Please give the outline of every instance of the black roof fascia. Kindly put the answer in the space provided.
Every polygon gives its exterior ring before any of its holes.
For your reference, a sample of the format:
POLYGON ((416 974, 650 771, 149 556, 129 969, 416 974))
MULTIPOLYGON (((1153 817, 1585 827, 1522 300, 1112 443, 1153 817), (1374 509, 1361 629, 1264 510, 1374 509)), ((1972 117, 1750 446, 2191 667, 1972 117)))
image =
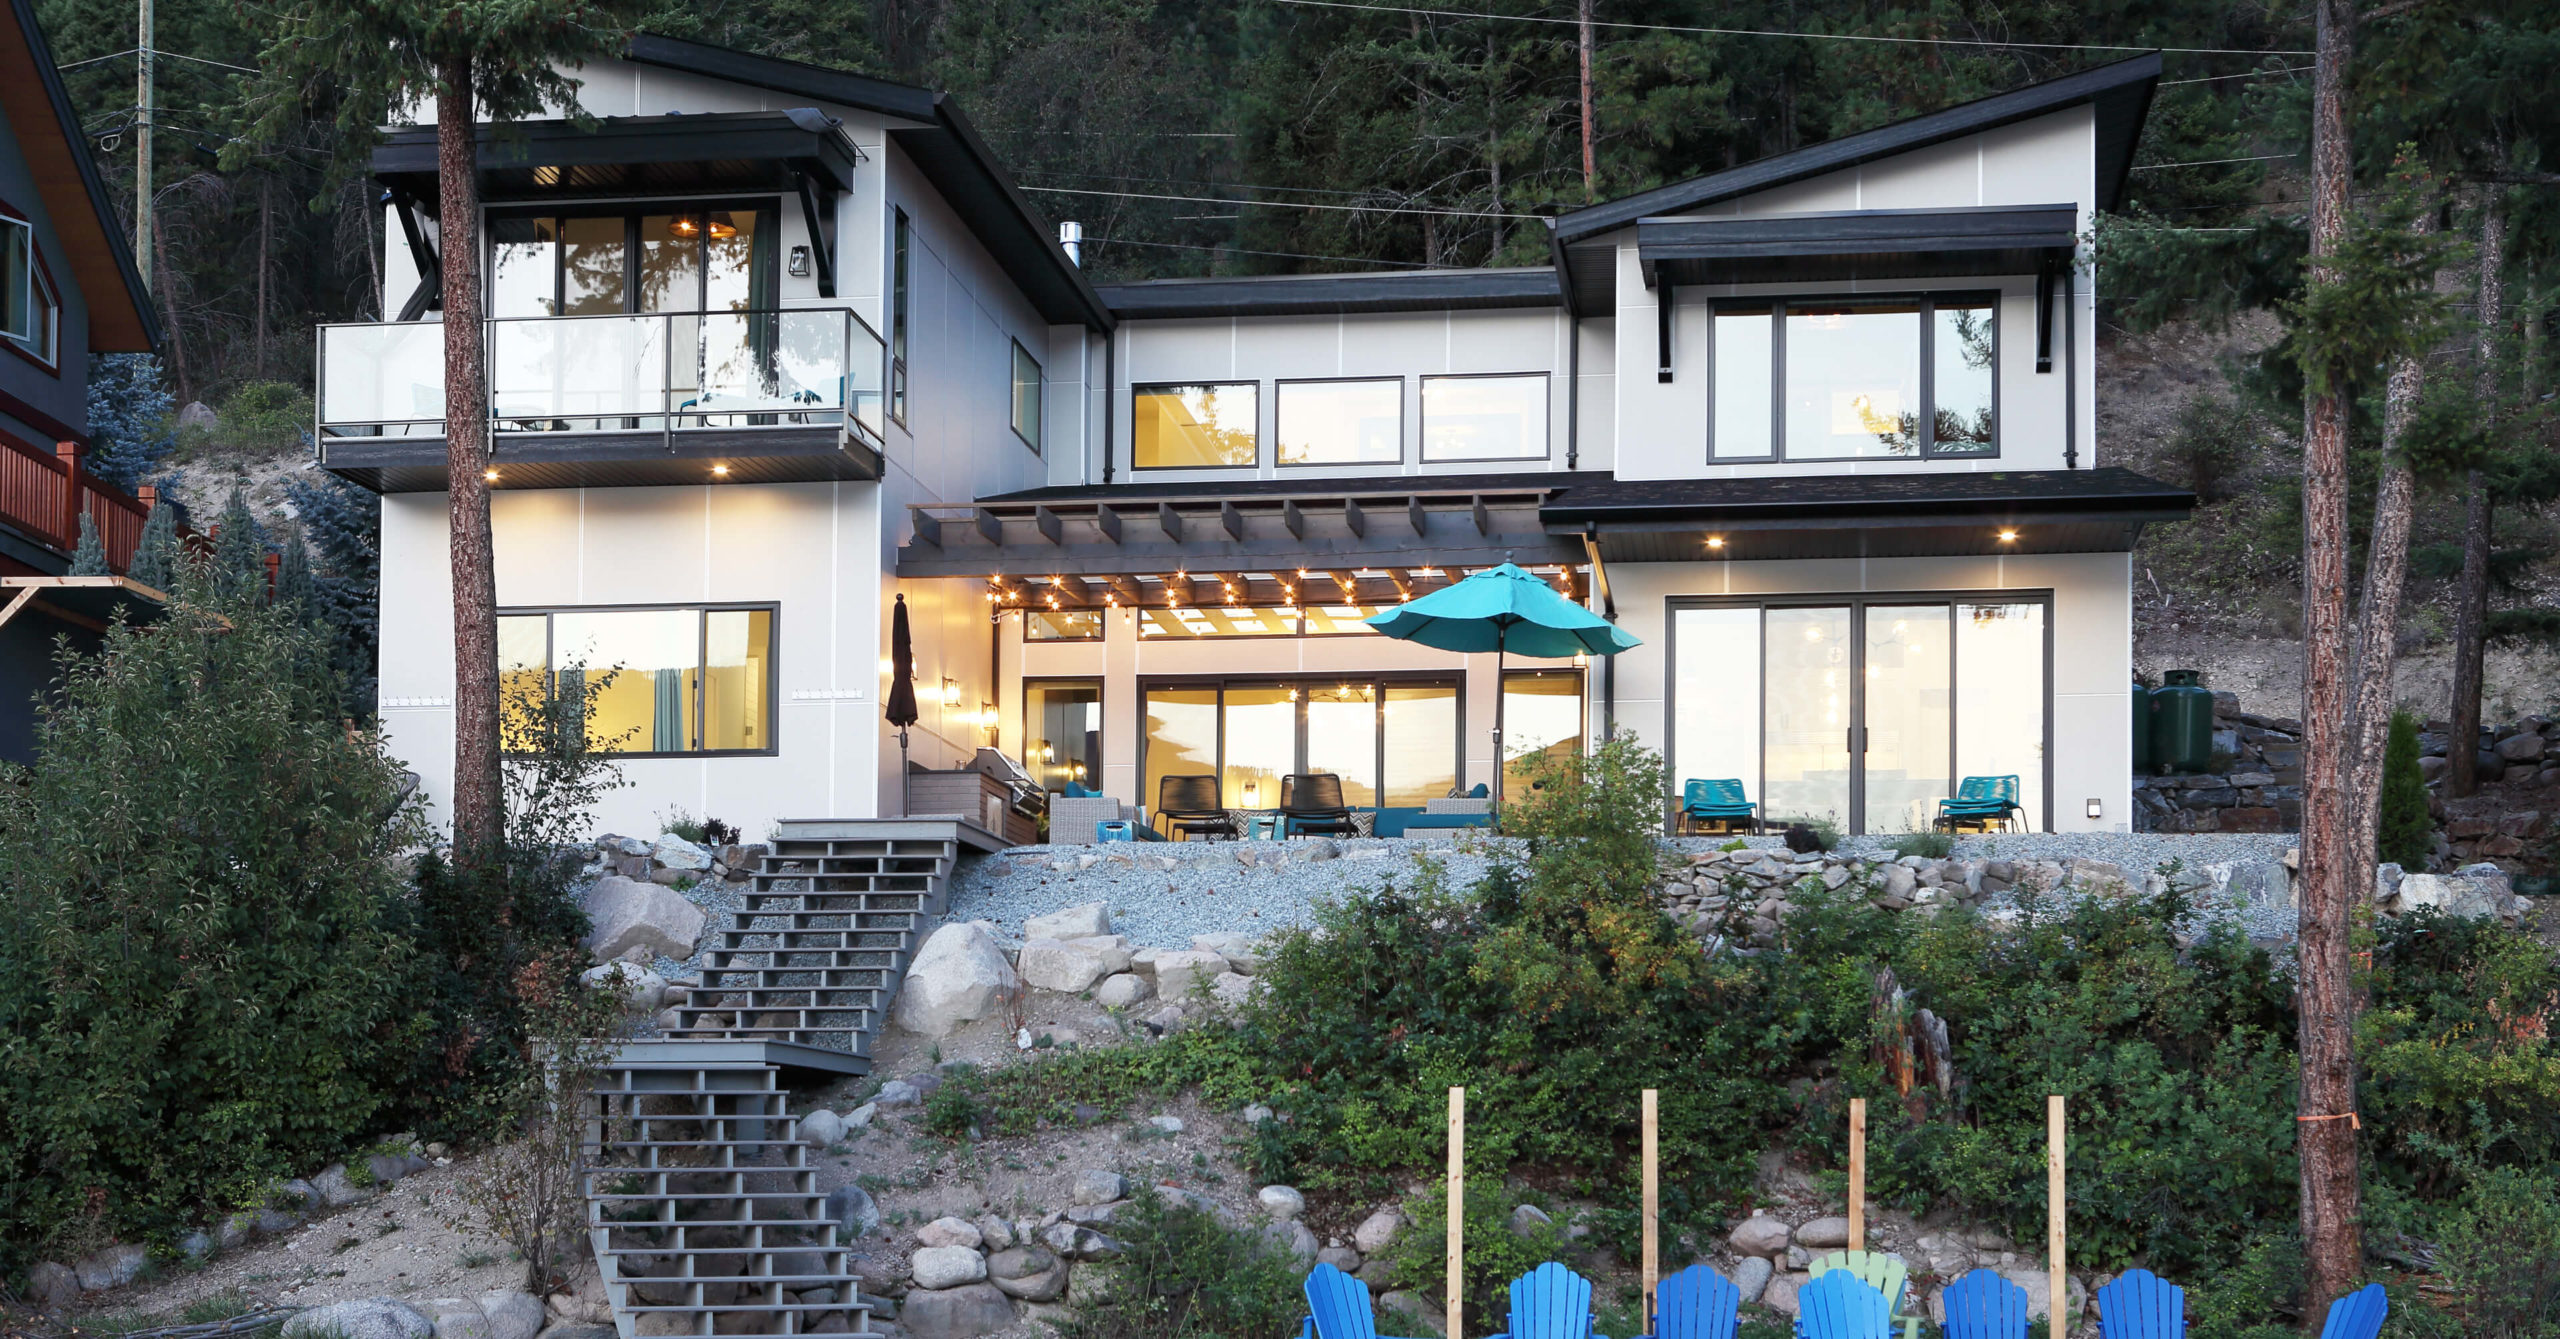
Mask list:
POLYGON ((1606 471, 1532 471, 1497 474, 1407 474, 1346 477, 1258 478, 1047 486, 980 498, 965 505, 996 506, 1013 504, 1187 501, 1317 499, 1350 497, 1550 492, 1612 478, 1606 471))
POLYGON ((1079 267, 1066 254, 1045 218, 1031 207, 991 149, 983 141, 948 94, 773 57, 767 57, 660 35, 639 33, 632 40, 627 54, 637 63, 684 71, 917 123, 915 128, 891 128, 888 137, 902 148, 1049 321, 1108 331, 1114 320, 1079 267))
POLYGON ((1800 524, 1809 522, 1904 521, 1955 516, 2048 518, 2078 516, 2170 521, 2185 517, 2197 502, 2194 493, 2118 467, 2073 470, 1748 477, 1723 479, 1613 480, 1576 485, 1542 509, 1549 530, 1561 532, 1596 524, 1635 527, 1651 524, 1682 526, 1705 522, 1800 524))
POLYGON ((1645 217, 1689 212, 1715 203, 2020 121, 2086 102, 2100 110, 2096 178, 2099 209, 2113 209, 2130 168, 2134 145, 2161 71, 2160 53, 2152 52, 1955 106, 1565 214, 1556 223, 1558 237, 1566 243, 1625 227, 1645 217))
MULTIPOLYGON (((538 167, 582 167, 773 160, 804 164, 822 172, 835 190, 850 190, 860 152, 835 119, 808 107, 771 112, 684 114, 603 118, 583 127, 573 120, 555 119, 480 126, 478 160, 483 174, 538 167)), ((431 125, 400 128, 387 134, 371 155, 376 178, 408 186, 419 200, 433 208, 437 167, 436 127, 431 125)))
POLYGON ((2023 272, 2044 261, 2068 258, 2075 245, 2076 206, 2064 205, 1858 211, 1722 218, 1673 217, 1640 219, 1636 225, 1639 255, 1647 286, 1655 286, 1665 266, 1674 282, 1684 284, 1834 277, 1885 277, 2023 272))
POLYGON ((1101 286, 1097 292, 1121 320, 1553 307, 1561 301, 1556 272, 1548 266, 1498 269, 1397 271, 1339 275, 1167 279, 1101 286))
POLYGON ((46 95, 75 160, 88 200, 98 219, 116 267, 155 354, 165 339, 156 307, 141 276, 120 216, 111 202, 84 135, 77 130, 83 124, 63 83, 31 0, 9 0, 14 17, 23 32, 46 95))

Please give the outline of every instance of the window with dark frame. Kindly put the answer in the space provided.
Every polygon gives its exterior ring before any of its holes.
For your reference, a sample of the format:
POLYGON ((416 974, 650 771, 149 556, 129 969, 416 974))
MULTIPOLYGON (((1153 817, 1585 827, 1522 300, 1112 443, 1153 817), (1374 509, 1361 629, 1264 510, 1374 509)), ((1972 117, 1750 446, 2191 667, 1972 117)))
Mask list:
POLYGON ((674 202, 582 211, 493 209, 488 216, 488 315, 494 319, 649 313, 719 313, 772 311, 779 304, 779 277, 774 243, 779 234, 777 208, 767 200, 674 202))
POLYGON ((893 217, 893 228, 889 350, 890 360, 888 406, 888 415, 902 426, 906 425, 908 389, 907 363, 911 284, 910 277, 911 225, 904 210, 896 210, 893 217))
POLYGON ((501 610, 497 618, 501 693, 533 696, 565 675, 576 674, 588 695, 588 747, 623 756, 687 756, 776 753, 775 711, 778 692, 777 605, 599 606, 501 610))
POLYGON ((1132 388, 1132 462, 1135 469, 1185 469, 1250 468, 1259 462, 1259 381, 1141 385, 1132 388))
POLYGON ((1273 810, 1280 804, 1281 782, 1291 773, 1330 772, 1342 778, 1346 802, 1360 808, 1380 805, 1416 809, 1456 788, 1460 774, 1461 690, 1458 681, 1427 676, 1393 677, 1370 674, 1332 678, 1303 676, 1140 682, 1142 802, 1153 805, 1165 776, 1212 773, 1220 778, 1221 802, 1230 807, 1273 810))
POLYGON ((60 296, 36 246, 31 221, 0 213, 0 336, 13 350, 50 370, 59 370, 60 296))
POLYGON ((1997 293, 1961 292, 1944 294, 1828 296, 1718 302, 1712 309, 1712 357, 1708 455, 1713 462, 1980 458, 1997 455, 1997 293))
POLYGON ((1043 398, 1043 373, 1040 365, 1018 339, 1011 342, 1011 408, 1013 432, 1037 455, 1042 451, 1041 427, 1043 398))

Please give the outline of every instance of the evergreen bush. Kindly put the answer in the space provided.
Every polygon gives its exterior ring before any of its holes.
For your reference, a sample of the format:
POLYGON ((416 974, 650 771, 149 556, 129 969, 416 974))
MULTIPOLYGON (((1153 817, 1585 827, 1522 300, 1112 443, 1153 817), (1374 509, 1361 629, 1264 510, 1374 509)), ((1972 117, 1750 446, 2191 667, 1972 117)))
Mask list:
POLYGON ((88 423, 94 447, 81 461, 84 471, 130 492, 175 448, 171 425, 175 402, 165 386, 158 357, 148 354, 104 354, 91 357, 87 388, 88 423))
POLYGON ((2419 721, 2410 711, 2394 710, 2387 738, 2377 810, 2376 857, 2379 861, 2399 864, 2406 871, 2424 870, 2433 849, 2433 827, 2428 792, 2420 766, 2419 721))
POLYGON ((370 718, 375 710, 379 608, 379 500, 365 490, 325 473, 316 472, 288 480, 285 488, 318 561, 312 573, 311 612, 328 624, 336 650, 336 662, 346 685, 345 714, 359 720, 370 718))
POLYGON ((67 1251, 115 1235, 162 1230, 253 1201, 273 1179, 317 1167, 375 1125, 424 1023, 415 994, 402 853, 422 843, 426 829, 379 737, 341 726, 327 646, 311 628, 236 596, 205 574, 181 572, 167 616, 152 626, 112 625, 98 654, 61 653, 59 690, 40 707, 37 762, 0 777, 0 1241, 67 1251))
POLYGON ((1292 1332, 1305 1310, 1301 1295, 1302 1272, 1295 1259, 1253 1229, 1228 1226, 1189 1203, 1168 1198, 1151 1185, 1141 1185, 1112 1218, 1111 1233, 1120 1248, 1100 1295, 1084 1302, 1067 1331, 1072 1339, 1263 1339, 1292 1332))

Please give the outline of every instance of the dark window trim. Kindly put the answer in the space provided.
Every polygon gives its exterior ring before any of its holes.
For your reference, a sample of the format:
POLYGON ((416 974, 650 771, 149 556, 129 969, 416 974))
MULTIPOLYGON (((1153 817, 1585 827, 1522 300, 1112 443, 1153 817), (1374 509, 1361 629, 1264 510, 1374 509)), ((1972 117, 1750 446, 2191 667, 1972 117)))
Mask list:
MULTIPOLYGON (((486 225, 499 220, 620 218, 624 221, 623 310, 624 315, 726 314, 708 312, 703 303, 709 267, 698 265, 693 306, 646 314, 638 308, 640 256, 639 221, 644 215, 723 212, 756 214, 759 236, 771 236, 773 247, 779 247, 780 196, 723 196, 694 199, 639 198, 630 201, 492 206, 484 209, 482 235, 484 284, 495 285, 496 230, 486 225)), ((566 319, 559 314, 565 302, 565 270, 555 250, 552 278, 551 319, 566 319)), ((754 314, 780 309, 779 264, 774 264, 774 293, 759 293, 746 311, 754 314)), ((554 239, 555 249, 565 243, 565 235, 554 239)), ((751 264, 751 284, 760 276, 751 264)), ((494 298, 494 291, 484 294, 484 305, 494 298)))
POLYGON ((1032 426, 1035 433, 1042 433, 1046 406, 1046 388, 1045 367, 1018 337, 1010 337, 1011 355, 1006 371, 1008 391, 1007 399, 1009 424, 1015 436, 1036 456, 1043 455, 1043 446, 1038 437, 1024 434, 1020 423, 1012 421, 1018 407, 1019 369, 1021 362, 1028 361, 1037 376, 1036 384, 1040 387, 1040 402, 1034 415, 1032 426))
POLYGON ((1999 289, 1964 288, 1840 294, 1802 293, 1714 299, 1708 305, 1708 358, 1705 463, 1711 465, 1787 463, 1856 463, 1882 461, 1976 461, 2001 459, 2003 446, 2001 306, 2007 295, 1999 289), (1785 453, 1786 315, 1789 305, 1861 306, 1919 303, 1918 378, 1921 399, 1918 421, 1926 426, 1927 438, 1914 456, 1791 456, 1785 453), (1988 300, 1992 319, 1992 443, 1986 451, 1939 450, 1934 445, 1935 382, 1934 375, 1935 312, 1940 303, 1988 300), (1747 456, 1717 454, 1715 440, 1715 324, 1717 315, 1727 310, 1750 312, 1766 307, 1771 324, 1770 444, 1767 453, 1747 456))
MULTIPOLYGON (((2054 680, 2057 592, 2053 587, 2004 590, 1967 589, 1840 593, 1780 593, 1768 595, 1674 595, 1665 597, 1662 738, 1666 780, 1665 825, 1672 824, 1682 780, 1676 753, 1677 665, 1680 653, 1677 614, 1684 609, 1735 608, 1775 609, 1847 606, 1851 610, 1850 643, 1863 663, 1865 609, 1873 605, 1946 604, 1950 609, 1963 604, 2040 604, 2043 608, 2042 792, 2044 808, 2037 831, 2056 831, 2054 770, 2056 701, 2054 680)), ((1959 739, 1957 638, 1949 638, 1949 773, 1951 784, 1961 780, 1956 753, 1959 739)), ((1866 724, 1865 682, 1861 663, 1851 665, 1852 723, 1866 724)), ((1863 769, 1852 767, 1849 828, 1864 829, 1863 769)), ((1763 663, 1760 698, 1752 704, 1765 726, 1767 680, 1763 663)), ((1753 777, 1752 798, 1765 804, 1765 771, 1753 777)), ((1761 763, 1765 767, 1766 741, 1764 732, 1761 763)))
POLYGON ((1275 378, 1273 382, 1273 468, 1280 470, 1313 470, 1400 466, 1406 462, 1404 435, 1405 376, 1399 374, 1386 376, 1350 376, 1275 378), (1318 385, 1323 384, 1393 384, 1396 388, 1396 455, 1386 460, 1314 461, 1293 464, 1282 458, 1285 447, 1281 417, 1283 388, 1294 385, 1318 385))
MULTIPOLYGON (((1096 705, 1103 713, 1100 745, 1101 753, 1095 765, 1097 771, 1084 783, 1100 792, 1102 784, 1100 770, 1108 765, 1110 735, 1107 708, 1107 683, 1102 675, 1024 675, 1021 680, 1021 698, 1019 708, 1021 751, 1026 753, 1030 742, 1031 694, 1035 688, 1063 685, 1090 685, 1096 692, 1096 705)), ((1030 764, 1028 758, 1018 758, 1028 770, 1030 764)))
POLYGON ((0 215, 25 224, 28 230, 31 288, 51 294, 53 355, 49 360, 15 339, 0 338, 0 344, 14 354, 58 380, 62 373, 63 314, 64 310, 60 286, 52 276, 33 216, 21 212, 4 200, 0 200, 0 215))
MULTIPOLYGON (((1306 673, 1179 675, 1139 676, 1136 685, 1136 787, 1144 789, 1147 777, 1147 699, 1157 689, 1213 689, 1218 692, 1217 711, 1220 718, 1213 775, 1220 778, 1222 802, 1225 759, 1224 692, 1231 688, 1354 683, 1373 686, 1380 691, 1374 703, 1383 708, 1388 687, 1441 685, 1453 688, 1455 719, 1451 776, 1456 787, 1464 789, 1467 730, 1467 674, 1435 670, 1400 670, 1312 676, 1306 673)), ((1294 767, 1304 766, 1307 753, 1307 694, 1303 692, 1296 703, 1294 767)), ((1382 710, 1373 748, 1373 791, 1384 801, 1385 729, 1382 710)), ((1149 793, 1136 802, 1152 813, 1157 797, 1149 793)), ((1277 795, 1259 809, 1278 809, 1277 795)), ((1361 807, 1380 809, 1388 807, 1380 803, 1361 807)))
POLYGON ((1521 465, 1541 461, 1552 463, 1554 456, 1553 418, 1555 407, 1553 372, 1545 370, 1418 374, 1417 401, 1419 420, 1417 462, 1426 465, 1484 463, 1521 465), (1430 451, 1429 440, 1430 422, 1427 391, 1431 381, 1481 379, 1520 379, 1535 378, 1543 384, 1545 412, 1539 420, 1543 445, 1540 454, 1513 456, 1433 456, 1430 451))
MULTIPOLYGON (((1576 738, 1581 741, 1580 752, 1588 757, 1590 749, 1590 684, 1588 668, 1579 664, 1554 668, 1505 667, 1496 688, 1499 695, 1507 696, 1507 686, 1513 679, 1534 679, 1550 677, 1570 677, 1577 685, 1573 695, 1578 711, 1576 738)), ((1498 767, 1507 768, 1508 760, 1498 756, 1495 761, 1498 767)))
POLYGON ((1026 645, 1044 645, 1098 643, 1106 640, 1103 620, 1107 618, 1108 609, 1045 610, 1030 608, 1019 611, 1020 617, 1017 624, 1019 640, 1026 645), (1031 617, 1043 613, 1092 613, 1095 617, 1095 633, 1088 636, 1034 637, 1030 633, 1031 617))
MULTIPOLYGON (((1165 644, 1236 642, 1263 643, 1285 640, 1328 640, 1373 638, 1381 636, 1375 629, 1365 628, 1342 632, 1306 632, 1308 604, 1303 603, 1293 606, 1260 605, 1235 607, 1275 611, 1295 609, 1297 631, 1284 633, 1244 633, 1207 636, 1186 636, 1171 634, 1149 635, 1143 632, 1143 614, 1165 610, 1161 605, 1124 605, 1119 607, 1131 615, 1133 636, 1140 641, 1154 641, 1165 644)), ((1091 641, 1095 638, 1047 639, 1063 642, 1091 641)), ((1185 604, 1183 608, 1226 607, 1185 604)), ((1312 607, 1351 607, 1319 604, 1312 607)), ((1381 611, 1392 606, 1380 605, 1374 611, 1381 611)), ((1311 574, 1306 580, 1321 579, 1311 574)))
MULTIPOLYGON (((559 614, 628 613, 691 611, 701 616, 712 612, 763 611, 770 613, 766 699, 768 711, 765 723, 768 746, 758 749, 704 749, 673 751, 617 751, 601 755, 614 759, 683 759, 779 756, 781 628, 780 604, 772 601, 677 602, 581 605, 502 606, 494 612, 497 618, 541 615, 545 620, 544 673, 556 674, 555 616, 559 614)), ((702 673, 707 655, 707 618, 697 617, 697 673, 702 673)), ((705 738, 702 697, 697 692, 691 727, 694 739, 705 738)))
POLYGON ((1134 383, 1130 386, 1131 406, 1131 468, 1133 472, 1161 473, 1174 472, 1223 472, 1259 469, 1263 442, 1261 435, 1260 390, 1263 383, 1257 379, 1229 379, 1225 380, 1199 380, 1134 383), (1252 387, 1257 395, 1254 416, 1254 460, 1240 465, 1145 465, 1138 462, 1136 402, 1146 394, 1193 386, 1213 388, 1234 387, 1252 387))
POLYGON ((904 208, 892 208, 891 279, 889 323, 889 385, 887 389, 887 417, 902 429, 907 429, 908 368, 907 349, 910 323, 912 223, 904 208))

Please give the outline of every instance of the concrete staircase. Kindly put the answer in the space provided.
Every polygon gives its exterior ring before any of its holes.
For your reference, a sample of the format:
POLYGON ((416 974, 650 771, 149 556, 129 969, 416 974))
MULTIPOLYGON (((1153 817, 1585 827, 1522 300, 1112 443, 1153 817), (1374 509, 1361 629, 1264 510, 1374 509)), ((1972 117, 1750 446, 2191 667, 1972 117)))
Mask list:
POLYGON ((585 1187, 591 1240, 620 1336, 870 1334, 871 1305, 863 1299, 788 1105, 787 1080, 824 1082, 870 1071, 870 1046, 925 928, 947 903, 951 875, 962 849, 1000 850, 1002 841, 965 821, 916 819, 785 822, 684 1001, 668 1037, 621 1047, 594 1094, 585 1187))

